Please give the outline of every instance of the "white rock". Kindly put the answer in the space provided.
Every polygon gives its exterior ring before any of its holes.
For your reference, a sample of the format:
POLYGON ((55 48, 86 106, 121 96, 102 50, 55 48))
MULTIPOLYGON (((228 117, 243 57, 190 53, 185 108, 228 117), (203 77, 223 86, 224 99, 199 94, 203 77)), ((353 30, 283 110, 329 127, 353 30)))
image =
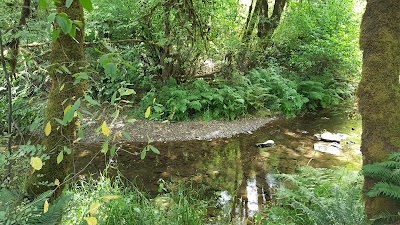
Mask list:
POLYGON ((342 146, 340 144, 336 143, 329 143, 319 142, 314 144, 314 150, 317 151, 331 154, 335 155, 339 155, 341 154, 342 146))
MULTIPOLYGON (((325 132, 320 135, 320 139, 323 141, 332 142, 341 142, 342 140, 346 140, 349 136, 349 135, 338 133, 334 134, 329 132, 325 132)), ((318 135, 313 135, 316 136, 318 135)))
POLYGON ((275 142, 272 140, 268 140, 265 142, 261 143, 257 143, 256 146, 260 148, 273 147, 271 146, 275 145, 275 142))

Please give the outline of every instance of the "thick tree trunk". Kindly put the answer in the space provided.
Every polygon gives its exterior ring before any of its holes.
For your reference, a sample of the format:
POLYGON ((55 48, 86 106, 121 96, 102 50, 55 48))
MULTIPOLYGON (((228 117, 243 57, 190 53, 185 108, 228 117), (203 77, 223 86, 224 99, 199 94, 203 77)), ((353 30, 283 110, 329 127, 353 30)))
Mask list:
MULTIPOLYGON (((72 105, 77 99, 83 95, 84 89, 84 84, 74 84, 75 79, 71 75, 82 71, 84 66, 84 49, 83 45, 84 29, 84 25, 78 29, 74 38, 72 38, 68 35, 61 33, 57 40, 52 45, 52 66, 49 71, 52 84, 51 90, 49 94, 46 111, 45 124, 50 121, 52 126, 52 131, 49 136, 45 137, 44 144, 46 148, 46 152, 50 157, 41 170, 37 171, 32 175, 28 185, 28 193, 35 194, 39 194, 47 190, 54 189, 54 186, 38 185, 40 183, 44 183, 53 184, 56 178, 61 182, 69 175, 73 154, 68 155, 64 153, 64 158, 62 162, 58 164, 56 159, 58 154, 63 151, 64 145, 72 149, 72 145, 74 138, 74 132, 76 128, 75 119, 66 126, 62 126, 54 120, 55 118, 62 119, 64 115, 64 110, 68 105, 72 105), (61 66, 67 67, 71 74, 64 71, 61 66)), ((66 13, 71 20, 77 20, 84 23, 84 16, 82 7, 78 1, 74 1, 70 7, 66 8, 66 0, 63 0, 56 4, 58 13, 66 13)), ((63 185, 56 190, 55 197, 61 193, 63 185)))
MULTIPOLYGON (((370 164, 377 162, 384 161, 389 153, 400 151, 400 53, 400 2, 389 0, 368 0, 366 9, 361 25, 360 46, 363 51, 363 56, 362 79, 359 85, 358 95, 359 99, 359 108, 362 118, 363 129, 361 150, 363 155, 363 165, 370 164)), ((382 211, 396 212, 400 206, 399 201, 395 201, 387 198, 381 197, 372 198, 365 195, 365 209, 367 214, 370 218, 382 211)), ((363 188, 364 192, 372 187, 377 181, 367 177, 366 176, 363 188)))

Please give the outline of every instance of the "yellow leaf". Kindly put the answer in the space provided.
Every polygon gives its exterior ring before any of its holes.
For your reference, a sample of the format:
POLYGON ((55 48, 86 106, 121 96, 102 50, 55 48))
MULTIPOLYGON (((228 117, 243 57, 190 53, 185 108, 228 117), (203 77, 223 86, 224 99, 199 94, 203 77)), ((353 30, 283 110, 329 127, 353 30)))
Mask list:
POLYGON ((86 217, 85 219, 88 225, 97 225, 97 219, 94 217, 86 217))
POLYGON ((74 117, 78 117, 78 114, 76 110, 74 113, 74 117))
POLYGON ((60 181, 57 179, 55 179, 54 182, 55 185, 58 186, 60 185, 60 181))
POLYGON ((75 138, 77 134, 76 130, 74 130, 73 135, 75 138))
POLYGON ((64 110, 64 116, 72 107, 72 105, 68 105, 64 110))
POLYGON ((90 205, 89 214, 92 216, 97 213, 98 208, 102 205, 101 203, 96 201, 97 202, 92 202, 90 205))
POLYGON ((49 208, 49 204, 47 200, 44 202, 44 206, 43 211, 45 214, 47 212, 49 208))
POLYGON ((80 125, 82 124, 78 121, 74 123, 76 124, 75 125, 78 127, 82 126, 80 125))
POLYGON ((102 132, 107 138, 110 134, 110 130, 107 125, 106 121, 104 121, 101 127, 102 132))
POLYGON ((51 122, 50 121, 46 124, 45 129, 44 131, 46 136, 50 136, 49 135, 51 132, 51 122))
POLYGON ((120 198, 120 196, 118 195, 107 195, 109 196, 104 196, 102 197, 103 201, 107 202, 111 200, 120 198))
POLYGON ((151 106, 150 106, 146 109, 145 116, 146 119, 149 118, 151 111, 151 106))
POLYGON ((32 167, 36 170, 40 170, 41 169, 43 165, 42 160, 38 157, 31 157, 31 159, 30 163, 32 167))
POLYGON ((73 145, 74 144, 78 143, 81 139, 79 136, 77 139, 73 141, 73 145))

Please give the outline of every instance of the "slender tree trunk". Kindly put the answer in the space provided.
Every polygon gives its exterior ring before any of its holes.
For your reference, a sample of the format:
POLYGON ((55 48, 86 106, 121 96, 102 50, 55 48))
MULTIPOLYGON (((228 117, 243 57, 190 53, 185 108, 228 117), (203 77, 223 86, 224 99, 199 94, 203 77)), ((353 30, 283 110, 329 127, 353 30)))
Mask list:
MULTIPOLYGON (((359 109, 362 116, 362 144, 361 149, 363 156, 363 165, 384 161, 390 153, 400 151, 400 53, 400 2, 389 0, 368 0, 365 13, 361 25, 360 46, 363 51, 363 57, 362 78, 360 83, 358 92, 359 102, 359 109)), ((365 209, 367 214, 370 218, 383 211, 397 212, 400 206, 400 202, 382 197, 376 197, 372 198, 365 195, 365 209)), ((377 181, 365 176, 364 187, 364 193, 372 187, 377 181)))
MULTIPOLYGON (((64 153, 64 159, 58 164, 56 159, 58 154, 63 150, 64 146, 72 148, 76 128, 75 119, 66 126, 62 126, 55 121, 55 117, 62 120, 65 108, 69 105, 73 105, 75 101, 83 95, 85 86, 82 83, 74 84, 75 79, 71 75, 84 70, 84 49, 83 45, 84 29, 84 25, 76 31, 74 39, 68 35, 61 33, 57 40, 52 45, 52 66, 49 71, 52 84, 48 99, 45 118, 45 124, 51 122, 52 130, 49 136, 45 137, 44 144, 46 153, 51 157, 46 162, 42 169, 34 173, 29 181, 27 191, 32 194, 39 194, 47 190, 54 189, 55 186, 37 185, 43 183, 53 184, 56 178, 62 183, 70 172, 70 168, 73 157, 73 154, 68 155, 64 153), (72 73, 70 74, 60 67, 65 66, 72 73)), ((84 17, 82 5, 77 1, 73 1, 71 7, 65 8, 66 0, 62 0, 56 3, 57 13, 66 13, 71 20, 76 20, 80 21, 84 24, 84 17)), ((63 188, 63 185, 56 190, 55 196, 60 195, 63 188)))
MULTIPOLYGON (((14 37, 9 44, 11 52, 11 58, 9 61, 10 66, 11 70, 10 72, 11 74, 11 78, 16 78, 15 75, 17 66, 19 50, 20 38, 18 37, 16 38, 14 37)), ((31 8, 31 0, 24 0, 21 11, 21 14, 18 26, 17 28, 13 30, 13 32, 14 36, 17 32, 21 30, 24 25, 26 25, 28 17, 30 16, 31 11, 30 6, 31 8)))
POLYGON ((162 79, 164 82, 171 76, 172 66, 171 62, 167 59, 170 57, 170 38, 171 30, 170 17, 171 7, 172 1, 168 0, 164 3, 164 32, 164 37, 166 41, 163 45, 161 50, 160 63, 160 64, 162 68, 162 79))
POLYGON ((260 0, 252 0, 251 6, 250 6, 246 23, 246 25, 242 40, 243 40, 243 43, 247 44, 250 40, 251 35, 257 23, 259 17, 260 5, 260 0))

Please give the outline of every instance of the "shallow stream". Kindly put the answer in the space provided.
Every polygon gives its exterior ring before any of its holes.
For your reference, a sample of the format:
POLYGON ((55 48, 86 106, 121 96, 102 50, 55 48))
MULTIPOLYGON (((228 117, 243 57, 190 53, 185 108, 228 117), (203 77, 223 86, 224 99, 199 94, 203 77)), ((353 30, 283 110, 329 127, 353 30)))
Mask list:
MULTIPOLYGON (((293 173, 299 165, 308 165, 315 167, 325 167, 340 166, 359 169, 361 161, 361 157, 358 151, 360 146, 361 120, 349 117, 349 113, 342 111, 331 111, 327 112, 311 113, 292 119, 276 119, 256 131, 238 135, 228 139, 226 138, 201 141, 182 141, 151 143, 161 151, 160 155, 149 152, 144 160, 140 159, 139 153, 147 143, 126 143, 121 145, 114 160, 121 175, 134 183, 145 191, 155 195, 159 186, 160 179, 165 181, 188 180, 195 184, 206 185, 218 199, 216 205, 217 211, 229 212, 231 217, 241 220, 255 215, 271 198, 271 191, 277 183, 272 174, 279 173, 293 173), (342 142, 343 150, 340 155, 335 155, 313 151, 313 145, 316 141, 314 134, 325 131, 342 133, 350 135, 348 139, 342 142), (275 146, 268 148, 258 148, 254 145, 270 139, 275 141, 275 146), (345 142, 351 140, 351 145, 345 142)), ((77 170, 85 166, 99 150, 100 145, 83 146, 78 154, 77 170)), ((103 156, 95 158, 85 170, 84 175, 102 172, 108 162, 103 156)), ((211 208, 209 213, 211 217, 216 213, 211 208)))

